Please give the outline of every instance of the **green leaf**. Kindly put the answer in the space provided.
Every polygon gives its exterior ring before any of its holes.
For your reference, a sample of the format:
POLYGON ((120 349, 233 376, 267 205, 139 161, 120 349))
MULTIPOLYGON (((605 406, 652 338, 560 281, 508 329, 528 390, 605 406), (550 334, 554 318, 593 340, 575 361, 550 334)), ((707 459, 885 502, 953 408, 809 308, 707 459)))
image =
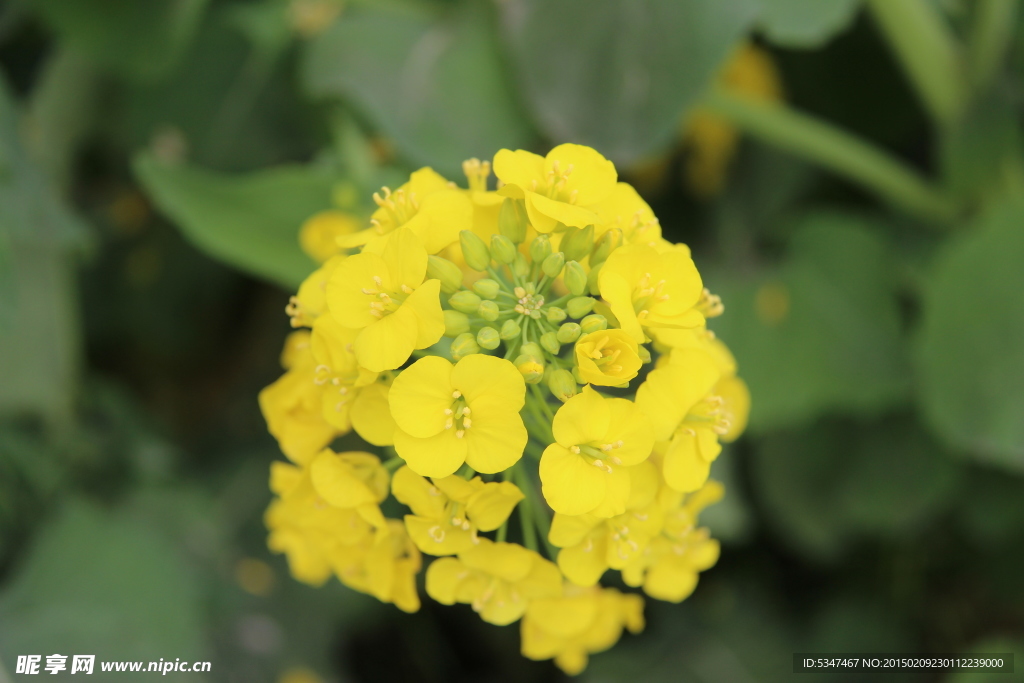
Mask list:
POLYGON ((616 162, 627 164, 662 150, 677 136, 681 119, 709 85, 722 64, 757 16, 757 0, 614 0, 598 3, 587 0, 508 0, 502 3, 505 30, 526 96, 544 132, 555 142, 571 141, 591 145, 616 162))
POLYGON ((778 267, 757 273, 751 278, 738 279, 735 271, 720 274, 708 269, 705 284, 724 299, 725 314, 710 324, 733 351, 752 393, 751 432, 761 432, 804 423, 830 411, 872 415, 903 400, 909 388, 909 372, 904 356, 889 248, 876 234, 878 226, 868 219, 840 213, 816 213, 803 218, 795 228, 786 260, 778 267))
POLYGON ((206 0, 75 0, 28 0, 30 4, 67 46, 87 55, 99 64, 125 76, 142 79, 156 78, 171 68, 187 44, 206 9, 206 0))
POLYGON ((982 461, 1024 471, 1024 343, 1024 229, 1024 204, 1014 204, 993 210, 979 220, 974 229, 949 241, 935 260, 934 269, 923 295, 923 317, 916 359, 919 373, 918 399, 933 430, 955 447, 965 449, 982 461))
POLYGON ((136 157, 134 165, 136 175, 159 209, 178 225, 189 240, 206 253, 244 271, 293 290, 316 266, 298 247, 298 231, 303 221, 319 211, 330 208, 334 177, 327 171, 315 166, 285 166, 243 175, 227 175, 189 166, 163 164, 147 152, 136 157))
POLYGON ((760 0, 762 8, 759 28, 772 43, 789 48, 811 49, 820 47, 851 24, 861 4, 861 0, 760 0))
POLYGON ((461 162, 469 157, 490 158, 499 148, 527 146, 532 137, 531 129, 514 98, 497 50, 489 19, 481 6, 469 3, 456 11, 435 16, 419 11, 356 6, 310 44, 304 60, 302 74, 306 88, 314 97, 347 98, 367 114, 385 135, 392 138, 400 152, 416 165, 429 165, 450 176, 460 172, 461 162))
MULTIPOLYGON (((197 660, 206 659, 200 596, 195 578, 172 544, 153 527, 130 513, 106 513, 81 501, 74 501, 38 536, 37 541, 0 598, 0 654, 6 662, 14 662, 18 654, 95 654, 97 659, 92 680, 123 680, 124 674, 102 674, 99 660, 124 660, 155 661, 161 658, 197 660)), ((203 680, 195 674, 172 674, 174 680, 203 680)))

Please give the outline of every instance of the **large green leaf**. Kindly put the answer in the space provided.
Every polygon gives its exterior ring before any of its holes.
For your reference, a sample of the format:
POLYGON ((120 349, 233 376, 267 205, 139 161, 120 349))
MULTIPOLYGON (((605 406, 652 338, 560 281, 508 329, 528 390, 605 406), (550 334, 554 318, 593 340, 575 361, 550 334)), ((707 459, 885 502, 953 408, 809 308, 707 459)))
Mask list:
POLYGON ((724 298, 726 313, 712 321, 712 327, 733 350, 752 393, 751 430, 761 432, 805 422, 828 412, 875 413, 900 401, 909 389, 908 370, 903 351, 889 248, 875 233, 878 226, 866 219, 838 213, 817 213, 803 219, 794 232, 786 259, 780 266, 739 281, 736 275, 707 271, 706 284, 724 298))
POLYGON ((66 45, 82 52, 100 64, 127 76, 139 78, 157 77, 170 68, 181 53, 202 17, 208 0, 75 0, 29 0, 29 3, 62 39, 66 45))
POLYGON ((816 48, 822 45, 849 26, 861 4, 861 0, 760 0, 762 6, 760 24, 760 28, 771 42, 781 46, 792 48, 816 48))
POLYGON ((687 109, 696 102, 728 55, 756 18, 757 0, 620 0, 598 3, 587 0, 508 0, 502 3, 505 30, 527 97, 545 133, 556 142, 572 141, 591 145, 616 162, 629 163, 663 148, 671 142, 687 109))
POLYGON ((345 97, 357 105, 397 145, 398 151, 414 163, 431 166, 448 175, 458 174, 461 162, 469 157, 490 158, 499 148, 527 146, 532 138, 531 129, 515 100, 497 51, 488 16, 480 5, 469 4, 456 11, 435 16, 422 11, 356 7, 310 44, 303 66, 303 78, 309 92, 318 97, 345 97))
MULTIPOLYGON (((5 662, 14 663, 18 654, 94 654, 97 659, 92 680, 124 680, 124 674, 101 673, 99 661, 114 660, 155 661, 161 659, 203 660, 205 648, 198 587, 190 569, 166 537, 133 515, 108 513, 81 502, 72 502, 57 519, 44 529, 0 599, 0 654, 5 662)), ((202 681, 200 674, 171 674, 174 680, 202 681)))
POLYGON ((189 166, 164 164, 147 152, 136 158, 134 166, 137 177, 161 211, 174 221, 195 245, 212 256, 254 275, 293 290, 316 266, 298 247, 298 230, 303 221, 317 212, 331 207, 332 173, 318 167, 287 166, 237 176, 227 175, 189 166))
POLYGON ((973 231, 950 240, 936 259, 934 270, 924 292, 921 337, 917 355, 919 399, 932 428, 954 446, 965 449, 982 460, 1024 471, 1024 274, 1024 205, 1017 204, 996 209, 983 217, 973 231))

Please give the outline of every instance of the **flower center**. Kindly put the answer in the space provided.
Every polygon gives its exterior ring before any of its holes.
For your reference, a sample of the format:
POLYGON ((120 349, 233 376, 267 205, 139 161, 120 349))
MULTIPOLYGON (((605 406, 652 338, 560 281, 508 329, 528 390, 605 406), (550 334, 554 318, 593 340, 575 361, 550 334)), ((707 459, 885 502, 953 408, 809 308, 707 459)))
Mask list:
POLYGON ((617 348, 607 348, 609 341, 608 337, 602 337, 591 346, 587 354, 598 366, 608 373, 617 373, 622 371, 622 365, 616 362, 621 354, 621 349, 617 348))
POLYGON ((409 221, 419 211, 419 205, 414 192, 407 193, 401 189, 392 193, 389 187, 385 186, 381 190, 383 196, 379 193, 373 193, 373 199, 375 203, 386 211, 392 224, 386 228, 379 220, 371 220, 372 227, 379 234, 384 234, 393 230, 409 221))
POLYGON ((645 273, 634 290, 633 299, 634 311, 637 312, 639 319, 645 317, 652 306, 670 300, 670 295, 662 293, 666 280, 662 279, 652 285, 652 278, 650 273, 645 273))
POLYGON ((369 298, 369 306, 371 315, 378 318, 382 318, 398 309, 404 301, 408 295, 412 294, 414 290, 406 284, 400 285, 400 292, 391 291, 384 289, 382 277, 375 275, 371 278, 374 286, 361 288, 362 293, 369 298))
POLYGON ((623 447, 624 443, 621 439, 614 442, 599 445, 583 444, 575 445, 570 448, 571 452, 581 456, 594 466, 610 474, 614 471, 611 465, 621 465, 622 461, 612 452, 623 447))
POLYGON ((467 178, 469 190, 475 192, 487 192, 487 181, 491 171, 491 163, 488 161, 481 161, 475 158, 464 161, 462 165, 463 171, 467 178))
POLYGON ((465 400, 460 391, 456 390, 452 393, 453 401, 450 406, 443 411, 446 417, 445 430, 455 429, 455 434, 456 438, 464 438, 466 431, 472 427, 471 409, 465 400))
POLYGON ((571 204, 575 203, 578 192, 576 189, 566 194, 566 188, 569 177, 574 169, 574 164, 569 164, 563 172, 559 160, 554 160, 551 168, 547 173, 542 186, 535 178, 531 183, 530 189, 551 199, 566 202, 571 204))
MULTIPOLYGON (((514 288, 513 293, 517 298, 518 302, 514 309, 517 313, 534 317, 535 312, 538 316, 545 301, 543 296, 535 293, 533 286, 526 288, 520 286, 514 288)), ((527 283, 531 285, 534 283, 527 283)))

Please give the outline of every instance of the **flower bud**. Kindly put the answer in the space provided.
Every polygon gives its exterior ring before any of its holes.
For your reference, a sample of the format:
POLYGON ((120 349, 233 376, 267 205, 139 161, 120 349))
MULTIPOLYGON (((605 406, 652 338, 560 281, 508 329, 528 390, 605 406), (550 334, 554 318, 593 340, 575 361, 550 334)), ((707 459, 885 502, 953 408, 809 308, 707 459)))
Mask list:
POLYGON ((465 261, 470 268, 477 271, 486 271, 490 264, 491 256, 486 244, 481 238, 471 231, 467 230, 460 231, 460 243, 465 261))
POLYGON ((583 228, 569 228, 564 235, 560 244, 561 251, 565 254, 566 259, 570 261, 577 261, 581 260, 590 254, 594 245, 594 226, 590 225, 583 228))
POLYGON ((468 316, 460 311, 450 310, 443 310, 445 329, 445 336, 451 337, 455 337, 470 330, 470 322, 468 316))
POLYGON ((603 315, 597 314, 591 314, 582 319, 580 323, 581 330, 585 334, 589 334, 606 329, 608 326, 607 320, 603 315))
POLYGON ((476 340, 480 347, 487 350, 493 350, 497 348, 501 341, 498 331, 492 327, 488 326, 483 328, 476 334, 476 340))
POLYGON ((643 364, 651 363, 652 358, 650 352, 645 346, 641 344, 638 348, 637 352, 643 364))
POLYGON ((514 364, 523 376, 526 383, 533 384, 537 384, 543 379, 544 371, 544 363, 530 355, 522 354, 515 359, 514 364))
POLYGON ((428 255, 427 278, 440 280, 441 286, 441 290, 446 293, 452 293, 456 291, 461 287, 463 280, 463 274, 461 268, 454 263, 444 258, 433 255, 428 255))
POLYGON ((591 254, 590 263, 592 267, 602 263, 607 259, 610 253, 622 245, 622 231, 617 228, 612 228, 607 231, 596 241, 593 252, 591 254))
POLYGON ((576 261, 571 261, 566 264, 564 277, 565 283, 570 292, 577 296, 584 294, 587 290, 587 275, 582 266, 576 261))
POLYGON ((481 299, 473 291, 463 290, 452 295, 448 301, 451 306, 458 311, 468 314, 475 313, 480 305, 481 299))
POLYGON ((514 339, 514 338, 519 337, 522 331, 520 325, 513 320, 506 320, 501 327, 500 334, 501 339, 506 340, 514 339))
POLYGON ((580 373, 579 368, 575 365, 572 369, 572 374, 575 380, 579 384, 586 384, 580 373))
POLYGON ((577 393, 577 383, 573 375, 569 370, 560 369, 551 371, 548 375, 547 380, 547 385, 552 394, 562 402, 566 401, 577 393))
POLYGON ((540 234, 531 242, 530 249, 530 254, 531 258, 534 263, 541 263, 552 253, 552 249, 549 236, 545 234, 540 234))
POLYGON ((592 267, 588 276, 587 277, 587 291, 592 295, 596 296, 600 294, 599 279, 599 275, 604 263, 600 263, 592 267))
POLYGON ((555 332, 549 331, 541 335, 540 344, 543 348, 553 355, 557 355, 560 350, 560 343, 555 332))
POLYGON ((506 197, 499 212, 498 223, 500 233, 516 245, 525 241, 528 223, 528 219, 524 200, 506 197))
POLYGON ((466 356, 479 353, 480 349, 474 336, 470 331, 459 335, 452 341, 450 349, 453 359, 457 361, 466 356))
POLYGON ((527 355, 532 356, 536 359, 539 360, 543 358, 543 352, 540 346, 534 342, 529 342, 523 344, 520 348, 520 355, 527 355))
POLYGON ((546 317, 549 322, 557 324, 563 321, 567 316, 566 311, 559 307, 551 307, 546 308, 546 317))
POLYGON ((525 278, 528 277, 530 270, 530 263, 522 254, 517 252, 511 266, 511 268, 516 275, 521 278, 525 278))
POLYGON ((499 263, 506 264, 512 263, 516 256, 517 252, 515 245, 509 238, 503 235, 491 235, 490 253, 493 259, 499 263))
POLYGON ((582 332, 580 324, 571 322, 562 324, 556 334, 559 342, 563 344, 573 343, 578 339, 582 332))
POLYGON ((492 279, 486 278, 476 281, 472 286, 473 291, 479 296, 484 299, 492 300, 495 299, 500 288, 499 283, 492 279))
POLYGON ((570 317, 577 319, 583 318, 593 310, 596 300, 589 296, 579 296, 567 301, 566 308, 570 317))
POLYGON ((565 263, 565 258, 563 252, 555 252, 546 257, 542 264, 541 268, 545 275, 551 278, 557 277, 561 272, 565 263))
POLYGON ((482 301, 477 310, 478 315, 485 320, 490 321, 495 321, 498 317, 499 313, 499 309, 496 303, 492 301, 482 301))

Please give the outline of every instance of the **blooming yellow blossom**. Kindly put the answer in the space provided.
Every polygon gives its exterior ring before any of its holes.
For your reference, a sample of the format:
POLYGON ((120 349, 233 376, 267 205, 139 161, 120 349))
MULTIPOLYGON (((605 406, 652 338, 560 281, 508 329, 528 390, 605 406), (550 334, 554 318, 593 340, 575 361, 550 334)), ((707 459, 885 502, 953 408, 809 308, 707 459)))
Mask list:
POLYGON ((341 248, 338 243, 338 238, 355 233, 359 228, 359 223, 356 217, 344 212, 336 210, 331 210, 318 213, 305 221, 300 230, 299 237, 299 243, 304 252, 317 262, 324 263, 339 252, 341 248))
POLYGON ((559 222, 569 227, 583 227, 597 223, 598 217, 595 208, 615 187, 617 176, 613 163, 591 148, 574 144, 563 144, 554 148, 544 157, 522 150, 500 150, 494 157, 494 174, 505 184, 498 190, 501 195, 524 199, 531 224, 539 233, 551 233, 559 222))
POLYGON ((581 393, 565 402, 554 416, 552 428, 555 442, 546 448, 540 461, 539 470, 544 498, 554 511, 569 515, 591 513, 605 517, 621 514, 630 496, 631 483, 628 468, 644 461, 650 454, 654 441, 649 422, 634 403, 626 399, 604 398, 588 385, 581 393))
POLYGON ((479 543, 455 557, 445 557, 434 561, 426 572, 426 592, 440 603, 449 605, 457 603, 470 604, 483 620, 496 625, 506 625, 518 620, 525 612, 531 600, 560 596, 562 592, 562 578, 556 566, 536 553, 516 544, 494 543, 482 537, 479 543))
POLYGON ((687 248, 681 246, 661 253, 652 247, 643 245, 626 245, 611 254, 600 270, 599 285, 601 295, 607 302, 620 327, 640 343, 645 342, 645 332, 662 328, 691 328, 704 324, 704 317, 696 307, 703 293, 703 284, 687 248))
POLYGON ((353 344, 353 350, 360 365, 372 371, 380 371, 397 368, 407 360, 414 349, 425 348, 437 342, 444 334, 444 320, 440 304, 440 281, 426 280, 427 254, 416 235, 408 228, 400 228, 391 237, 381 254, 363 252, 344 259, 333 272, 327 286, 327 301, 331 313, 342 326, 359 330, 353 344))
POLYGON ((309 468, 310 479, 317 494, 325 501, 336 508, 352 508, 372 525, 379 528, 384 526, 384 519, 378 506, 387 497, 390 477, 377 456, 363 452, 352 452, 336 453, 329 449, 323 449, 311 462, 309 468))
POLYGON ((410 536, 422 552, 433 555, 450 555, 465 551, 478 542, 478 531, 494 531, 505 522, 518 502, 524 497, 521 491, 511 482, 496 482, 484 483, 478 476, 468 481, 456 475, 435 479, 432 483, 405 466, 396 472, 392 484, 392 489, 396 499, 411 508, 413 514, 405 516, 406 527, 410 536))
POLYGON ((328 281, 335 268, 346 257, 340 254, 330 258, 316 270, 307 277, 300 286, 296 295, 291 297, 285 310, 290 319, 292 327, 312 327, 313 323, 327 310, 326 290, 328 281))
POLYGON ((624 627, 632 633, 638 633, 644 629, 643 609, 644 603, 640 596, 621 593, 615 589, 583 588, 567 584, 562 597, 536 599, 530 602, 521 624, 522 654, 530 659, 541 660, 554 658, 556 665, 569 675, 575 675, 583 671, 588 661, 588 655, 610 649, 619 639, 624 627))
POLYGON ((609 230, 616 229, 621 230, 624 244, 635 244, 651 246, 661 246, 663 242, 660 223, 649 206, 630 184, 623 182, 619 182, 605 200, 595 207, 599 217, 596 227, 595 237, 599 237, 609 230))
POLYGON ((351 588, 371 595, 382 602, 395 604, 399 609, 410 613, 418 611, 420 602, 416 587, 415 577, 422 567, 422 558, 418 550, 406 533, 401 521, 388 519, 386 526, 376 529, 371 536, 358 545, 350 547, 336 546, 330 556, 332 566, 340 581, 351 588))
POLYGON ((525 383, 521 374, 509 360, 473 353, 455 364, 434 355, 422 358, 399 374, 391 388, 389 399, 391 413, 396 423, 395 448, 413 471, 423 476, 445 477, 454 473, 464 462, 477 471, 485 473, 500 472, 515 464, 521 457, 528 438, 527 430, 519 413, 525 402, 525 383))
POLYGON ((626 384, 637 375, 642 363, 638 353, 638 344, 627 332, 617 329, 608 329, 584 335, 577 340, 575 347, 575 357, 580 376, 584 382, 597 385, 618 386, 626 384))
POLYGON ((380 194, 373 194, 378 208, 371 217, 371 228, 338 238, 338 244, 342 247, 364 247, 365 251, 379 253, 385 250, 387 244, 398 229, 403 227, 415 234, 429 254, 435 254, 458 240, 460 231, 471 228, 473 209, 471 199, 430 168, 426 167, 413 173, 409 181, 394 192, 385 187, 380 194))

